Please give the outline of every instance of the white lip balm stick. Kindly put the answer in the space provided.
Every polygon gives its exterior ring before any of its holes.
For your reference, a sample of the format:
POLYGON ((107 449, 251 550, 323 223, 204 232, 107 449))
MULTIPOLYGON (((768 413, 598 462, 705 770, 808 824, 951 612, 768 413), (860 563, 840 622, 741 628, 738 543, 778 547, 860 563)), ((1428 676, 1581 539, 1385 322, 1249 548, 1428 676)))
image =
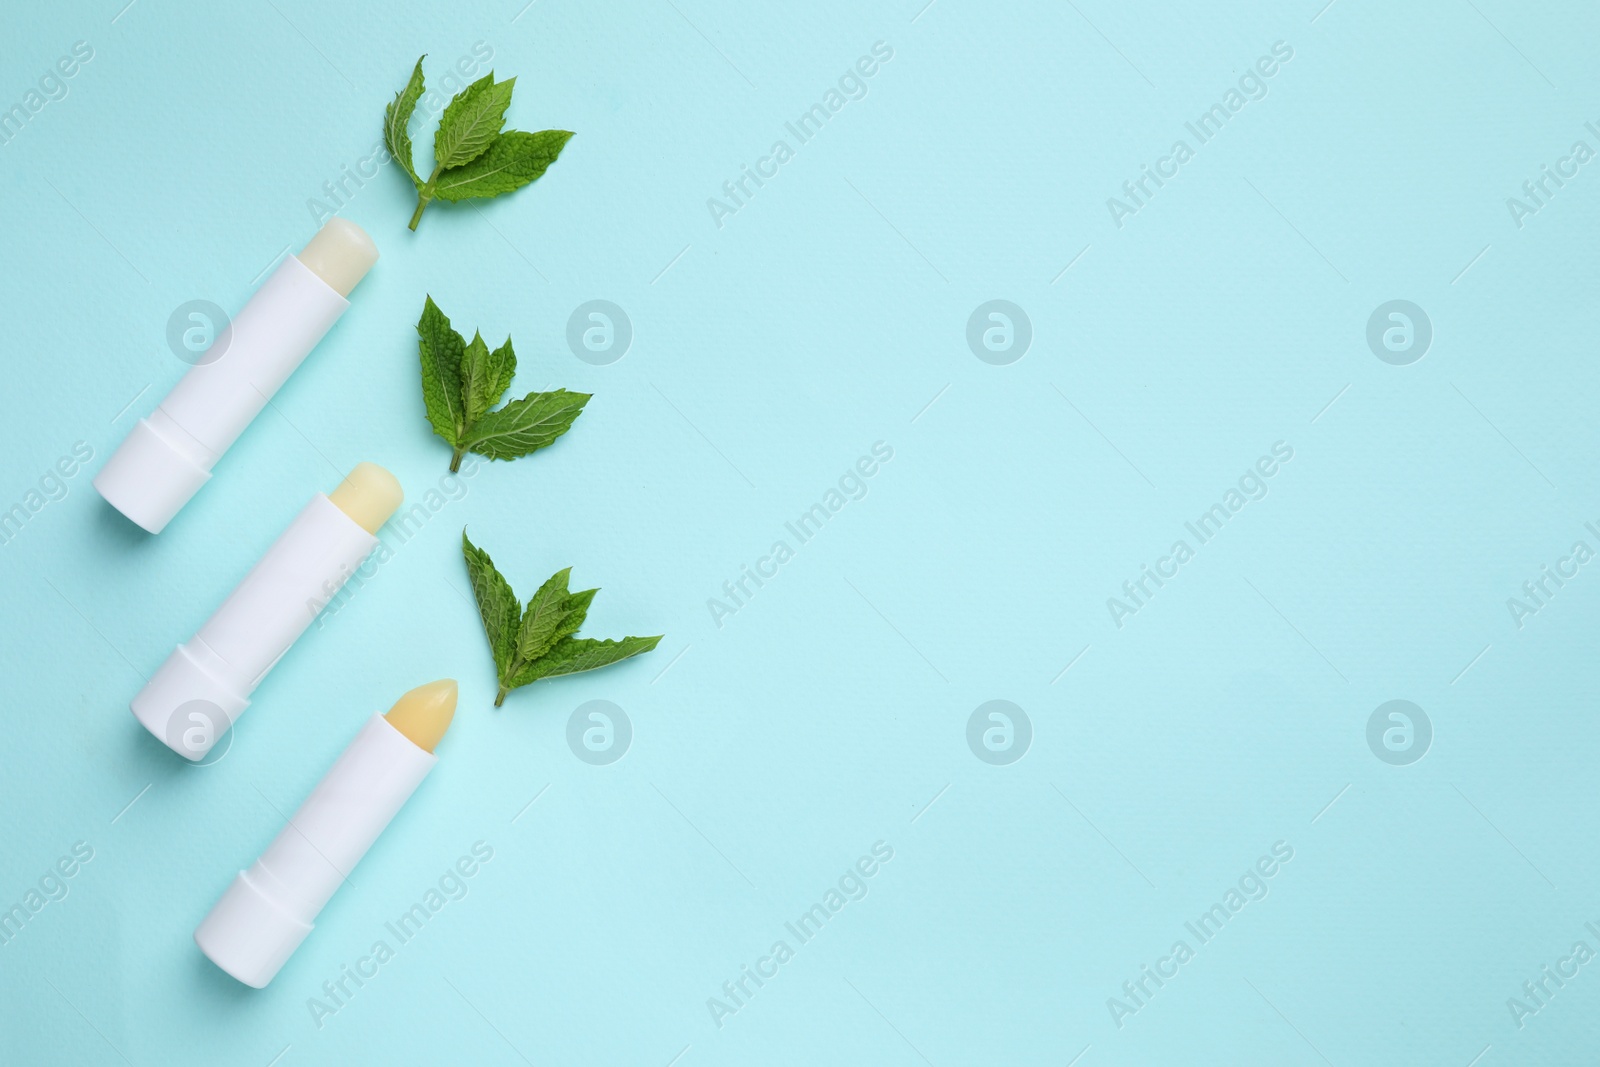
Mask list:
POLYGON ((369 236, 353 223, 334 216, 299 254, 287 256, 213 343, 227 346, 218 356, 201 358, 148 417, 141 419, 92 482, 101 495, 128 518, 151 533, 159 533, 210 477, 212 468, 349 306, 347 297, 379 257, 369 236))
POLYGON ((312 622, 320 605, 326 604, 379 543, 375 533, 403 501, 401 488, 392 474, 375 464, 362 463, 330 494, 317 494, 191 640, 177 647, 130 704, 134 715, 150 732, 187 760, 201 761, 249 704, 249 695, 312 622))
POLYGON ((457 700, 457 682, 445 678, 406 692, 387 714, 373 716, 253 866, 240 872, 194 933, 200 951, 233 977, 251 987, 265 988, 310 932, 318 914, 437 762, 433 751, 451 723, 457 700))

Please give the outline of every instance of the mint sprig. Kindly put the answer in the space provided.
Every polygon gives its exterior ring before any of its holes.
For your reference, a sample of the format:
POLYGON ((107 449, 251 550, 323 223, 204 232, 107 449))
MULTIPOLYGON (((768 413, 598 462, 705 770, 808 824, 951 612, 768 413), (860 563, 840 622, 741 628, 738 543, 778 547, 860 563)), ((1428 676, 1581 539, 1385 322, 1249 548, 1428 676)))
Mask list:
POLYGON ((506 392, 516 371, 516 358, 510 337, 498 348, 491 351, 478 332, 469 344, 454 328, 429 295, 417 327, 425 411, 435 433, 455 449, 449 469, 457 472, 464 453, 469 451, 492 459, 511 460, 548 446, 569 429, 592 395, 564 390, 531 393, 496 410, 491 410, 506 392))
POLYGON ((473 544, 463 530, 463 554, 496 669, 499 687, 494 706, 500 707, 509 691, 540 679, 583 672, 603 667, 654 649, 663 635, 601 640, 574 637, 598 589, 569 592, 570 567, 556 573, 542 585, 524 608, 488 554, 473 544))
POLYGON ((407 84, 385 108, 384 133, 386 146, 416 187, 419 201, 408 227, 414 232, 427 205, 435 199, 450 201, 497 197, 531 183, 542 176, 574 134, 570 131, 548 130, 532 133, 503 129, 516 78, 496 82, 492 71, 454 96, 442 115, 434 140, 435 169, 425 181, 416 170, 408 124, 425 89, 422 58, 418 60, 407 84))

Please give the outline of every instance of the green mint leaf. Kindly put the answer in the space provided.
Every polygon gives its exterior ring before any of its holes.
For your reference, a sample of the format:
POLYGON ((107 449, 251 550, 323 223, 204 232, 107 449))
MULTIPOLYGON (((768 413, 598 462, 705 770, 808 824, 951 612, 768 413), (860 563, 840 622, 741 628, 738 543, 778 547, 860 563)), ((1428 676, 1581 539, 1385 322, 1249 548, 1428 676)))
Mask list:
POLYGON ((414 167, 412 143, 409 133, 409 123, 416 105, 424 90, 423 57, 419 57, 407 85, 385 109, 384 126, 384 138, 386 147, 393 158, 400 163, 406 173, 419 189, 423 184, 414 167))
POLYGON ((532 133, 503 129, 516 78, 495 82, 493 70, 457 93, 446 107, 434 135, 435 168, 425 181, 416 171, 409 124, 425 86, 420 56, 406 85, 384 109, 384 140, 391 156, 397 160, 417 190, 417 204, 407 227, 415 232, 426 207, 435 199, 453 201, 500 196, 537 180, 558 157, 572 135, 570 131, 548 130, 532 133))
POLYGON ((432 184, 435 198, 450 201, 493 197, 511 192, 538 179, 557 158, 573 133, 567 131, 549 130, 532 133, 512 130, 502 133, 485 152, 468 163, 440 172, 432 184))
POLYGON ((509 337, 504 345, 491 352, 482 340, 481 335, 475 335, 473 342, 465 348, 461 365, 461 375, 463 398, 468 425, 474 423, 499 401, 509 387, 515 368, 515 357, 509 337))
POLYGON ((500 707, 509 691, 539 679, 593 670, 655 649, 662 637, 627 637, 618 641, 575 638, 598 590, 567 591, 571 567, 554 573, 530 599, 525 610, 521 610, 513 592, 486 552, 473 545, 463 530, 463 552, 485 630, 493 654, 499 688, 494 706, 500 707))
POLYGON ((569 612, 566 604, 569 598, 568 583, 571 567, 558 572, 545 582, 530 600, 521 620, 516 649, 518 659, 525 664, 538 659, 559 639, 558 631, 569 612))
POLYGON ((560 641, 576 633, 584 621, 598 589, 583 590, 576 593, 567 593, 567 583, 570 567, 550 578, 530 602, 523 617, 517 645, 516 666, 512 673, 513 678, 529 664, 541 658, 560 641))
POLYGON ((496 404, 509 387, 516 371, 517 359, 509 335, 504 344, 490 353, 489 363, 490 371, 489 379, 493 386, 494 400, 496 404))
POLYGON ((512 459, 546 447, 569 429, 591 396, 562 389, 546 393, 532 393, 497 410, 490 410, 509 387, 518 365, 511 338, 492 352, 477 331, 468 344, 429 295, 417 327, 425 410, 435 433, 455 449, 449 470, 456 472, 465 453, 471 451, 496 459, 512 459))
POLYGON ((566 615, 558 629, 557 640, 576 633, 586 619, 587 612, 599 590, 598 587, 570 594, 566 603, 566 615))
POLYGON ((510 586, 494 565, 489 555, 474 545, 463 530, 462 548, 469 577, 499 678, 504 682, 516 665, 514 659, 520 613, 520 606, 510 586))
POLYGON ((436 434, 456 448, 456 458, 451 469, 457 469, 464 446, 463 439, 467 426, 461 372, 465 341, 452 327, 449 320, 433 301, 430 294, 426 299, 424 310, 416 328, 418 333, 423 395, 427 416, 436 434))
POLYGON ((579 673, 610 665, 654 649, 662 638, 658 635, 651 637, 625 637, 619 641, 586 639, 568 637, 556 644, 544 657, 525 667, 511 678, 511 688, 519 687, 539 679, 579 673))
POLYGON ((599 589, 588 589, 568 596, 563 605, 564 613, 536 656, 527 657, 530 662, 544 656, 561 641, 570 637, 576 633, 585 620, 589 607, 599 589))
POLYGON ((592 395, 559 389, 552 392, 529 394, 521 399, 512 401, 499 410, 488 412, 469 427, 460 445, 468 450, 492 459, 513 459, 548 446, 569 429, 592 395))
POLYGON ((461 392, 466 424, 470 424, 497 402, 500 394, 490 391, 493 384, 488 364, 490 352, 480 333, 475 333, 473 340, 464 347, 460 365, 461 392))
POLYGON ((504 114, 511 101, 515 77, 495 84, 492 71, 455 96, 444 112, 435 136, 434 151, 436 166, 440 172, 465 164, 485 153, 499 135, 504 124, 504 114))

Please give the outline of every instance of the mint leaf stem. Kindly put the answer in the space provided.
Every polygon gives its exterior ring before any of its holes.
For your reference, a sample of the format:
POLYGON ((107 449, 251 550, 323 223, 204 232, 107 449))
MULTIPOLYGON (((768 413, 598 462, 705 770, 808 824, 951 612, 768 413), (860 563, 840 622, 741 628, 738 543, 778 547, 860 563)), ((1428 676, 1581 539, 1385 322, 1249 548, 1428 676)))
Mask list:
POLYGON ((424 211, 429 203, 434 199, 436 184, 441 168, 436 166, 434 171, 425 184, 418 188, 418 202, 414 213, 409 222, 409 230, 413 232, 416 230, 424 211))

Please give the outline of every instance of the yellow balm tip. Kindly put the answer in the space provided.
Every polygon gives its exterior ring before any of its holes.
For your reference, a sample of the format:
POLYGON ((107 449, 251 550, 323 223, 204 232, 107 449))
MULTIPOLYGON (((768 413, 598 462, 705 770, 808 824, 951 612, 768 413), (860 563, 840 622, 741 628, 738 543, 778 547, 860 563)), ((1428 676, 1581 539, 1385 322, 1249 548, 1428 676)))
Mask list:
POLYGON ((346 297, 365 276, 378 258, 378 252, 371 238, 362 228, 346 219, 336 216, 328 221, 297 256, 304 265, 342 296, 346 297))
POLYGON ((399 732, 419 747, 431 753, 449 728, 457 703, 458 687, 454 679, 441 679, 415 688, 403 695, 385 715, 386 720, 399 732))
POLYGON ((375 534, 398 508, 403 500, 403 491, 397 479, 386 469, 369 462, 362 462, 355 467, 329 496, 330 501, 369 533, 375 534))

